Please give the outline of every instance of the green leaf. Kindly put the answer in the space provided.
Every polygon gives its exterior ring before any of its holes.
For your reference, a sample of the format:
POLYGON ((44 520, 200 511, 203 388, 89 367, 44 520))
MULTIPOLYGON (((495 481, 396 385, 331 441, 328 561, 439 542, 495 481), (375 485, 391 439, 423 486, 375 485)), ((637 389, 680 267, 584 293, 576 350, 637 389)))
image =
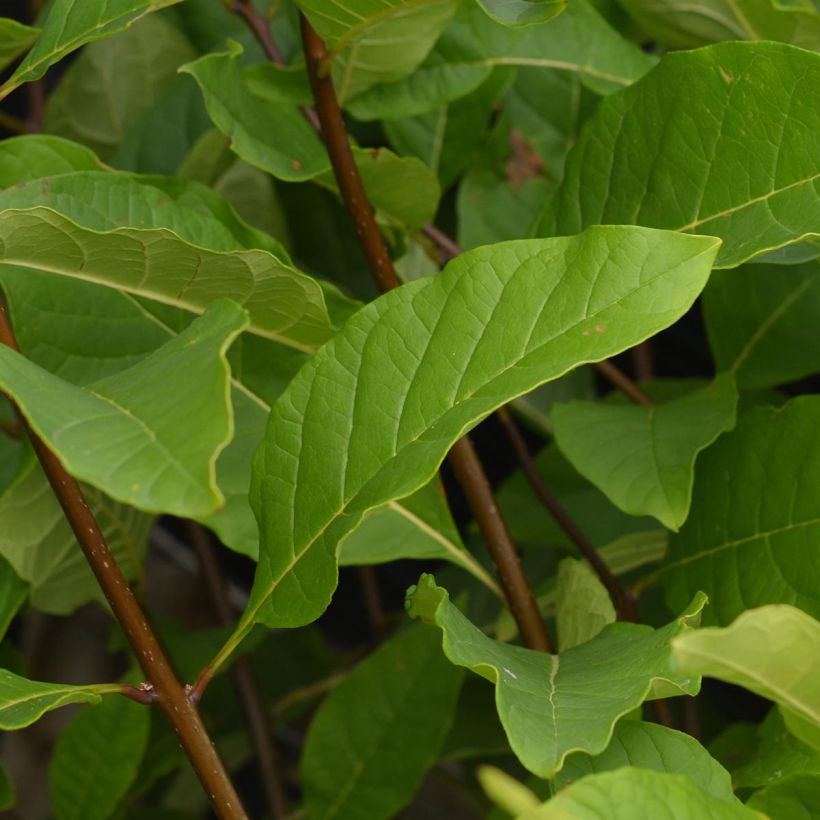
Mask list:
POLYGON ((16 794, 14 784, 4 767, 0 764, 0 811, 6 811, 12 808, 16 801, 16 794))
POLYGON ((251 501, 260 524, 260 561, 249 606, 239 633, 255 621, 292 627, 314 620, 324 610, 337 583, 337 545, 370 510, 414 492, 431 479, 452 443, 501 404, 582 363, 613 355, 667 326, 685 312, 705 282, 718 244, 713 240, 635 229, 601 228, 578 237, 503 243, 470 251, 453 260, 439 276, 409 283, 364 307, 303 368, 273 407, 265 441, 255 457, 251 501))
MULTIPOLYGON (((4 637, 12 620, 28 596, 28 585, 17 575, 9 562, 3 558, 0 558, 0 640, 4 637)), ((2 496, 0 496, 0 506, 2 506, 2 496)))
POLYGON ((566 8, 567 3, 563 0, 478 0, 479 5, 485 10, 488 15, 498 22, 510 26, 520 26, 546 22, 558 15, 566 8))
POLYGON ((708 387, 667 403, 649 406, 626 405, 616 406, 601 403, 576 401, 552 407, 552 420, 556 442, 564 454, 580 473, 601 489, 619 507, 631 515, 652 515, 668 528, 676 530, 683 524, 689 511, 697 456, 722 433, 734 426, 737 396, 733 380, 729 377, 720 377, 708 387))
POLYGON ((10 78, 0 85, 0 100, 24 83, 41 78, 49 67, 71 52, 85 44, 122 30, 146 15, 175 3, 180 0, 85 0, 80 7, 72 0, 55 0, 50 5, 38 39, 25 59, 10 78))
POLYGON ((690 515, 679 534, 671 536, 668 556, 660 571, 671 607, 682 604, 696 590, 702 589, 710 596, 712 620, 726 625, 746 609, 770 603, 790 603, 820 617, 820 587, 817 567, 810 548, 820 530, 820 499, 816 490, 820 483, 820 396, 805 396, 794 399, 780 409, 757 407, 741 416, 734 431, 724 436, 699 459, 690 515))
POLYGON ((684 672, 718 678, 744 687, 778 703, 788 728, 801 740, 816 749, 820 749, 820 623, 802 611, 786 605, 771 605, 744 612, 729 627, 702 629, 673 641, 673 650, 677 664, 684 672))
POLYGON ((107 820, 134 782, 147 746, 150 722, 150 711, 143 706, 123 697, 104 699, 100 704, 84 709, 59 736, 49 767, 49 784, 55 820, 107 820))
POLYGON ((394 81, 412 72, 423 60, 459 6, 457 0, 331 0, 297 0, 297 4, 326 43, 333 70, 337 95, 342 102, 375 84, 394 81))
POLYGON ((0 189, 4 189, 44 177, 76 171, 102 171, 103 165, 91 150, 70 141, 57 137, 37 134, 14 137, 0 141, 0 189))
POLYGON ((628 820, 637 816, 650 816, 656 820, 765 820, 765 816, 738 803, 731 803, 708 794, 700 789, 685 775, 654 772, 647 769, 626 767, 612 772, 591 775, 575 783, 539 808, 520 816, 518 820, 608 820, 628 820))
POLYGON ((123 32, 88 45, 68 68, 54 92, 50 95, 43 130, 83 143, 104 159, 109 160, 117 149, 176 80, 178 65, 196 58, 197 52, 183 34, 161 15, 150 15, 123 32))
POLYGON ((544 223, 541 228, 563 234, 576 233, 589 225, 602 223, 635 224, 722 237, 723 243, 716 265, 730 268, 759 255, 817 235, 820 205, 817 189, 820 165, 820 148, 813 136, 820 128, 820 112, 811 102, 820 90, 820 55, 775 43, 723 43, 703 49, 666 55, 658 66, 633 86, 602 101, 595 115, 587 122, 568 160, 565 179, 554 204, 555 224, 544 223))
POLYGON ((316 820, 329 820, 337 817, 346 820, 381 820, 393 817, 409 801, 427 770, 433 765, 450 726, 463 674, 443 657, 437 637, 424 627, 416 626, 397 635, 362 662, 325 700, 311 723, 302 757, 301 772, 307 815, 316 820))
POLYGON ((601 754, 593 756, 583 753, 576 753, 568 758, 564 767, 556 778, 556 786, 560 789, 588 775, 630 766, 660 772, 685 775, 706 793, 716 798, 735 803, 730 775, 694 738, 682 732, 653 723, 624 719, 617 723, 610 744, 601 754))
POLYGON ((8 348, 0 347, 0 385, 16 401, 26 418, 75 477, 93 484, 115 498, 148 511, 169 512, 182 516, 208 514, 224 501, 213 479, 216 456, 232 438, 233 422, 228 393, 229 372, 224 351, 247 323, 246 313, 229 300, 215 302, 205 314, 180 335, 128 370, 106 377, 85 388, 69 385, 8 348), (178 386, 172 393, 167 390, 169 382, 178 386))
POLYGON ((724 40, 768 40, 781 41, 812 50, 820 50, 820 15, 810 1, 784 3, 779 0, 707 0, 701 5, 693 5, 675 0, 623 0, 624 7, 650 37, 671 49, 686 49, 724 40))
POLYGON ((35 41, 40 33, 40 29, 25 25, 11 18, 1 17, 0 22, 0 71, 4 68, 21 54, 25 52, 35 41))
POLYGON ((774 706, 757 729, 751 754, 744 761, 742 765, 734 770, 732 778, 736 788, 760 787, 767 786, 793 774, 811 774, 820 775, 820 751, 811 748, 796 738, 786 727, 779 709, 774 706))
POLYGON ((608 624, 616 621, 616 614, 608 592, 589 565, 585 562, 570 558, 561 560, 558 568, 556 606, 556 625, 558 636, 558 646, 560 653, 591 640, 608 624))
POLYGON ((755 809, 763 813, 771 820, 812 820, 820 815, 820 775, 793 775, 752 795, 747 804, 751 808, 755 809))
POLYGON ((266 251, 211 251, 182 240, 168 228, 95 230, 86 228, 48 208, 35 207, 23 210, 10 209, 0 213, 0 239, 3 263, 99 283, 200 314, 216 299, 225 296, 241 303, 250 314, 250 331, 303 351, 310 351, 333 333, 322 291, 317 282, 266 251), (109 259, 118 259, 117 267, 110 266, 109 259))
POLYGON ((732 373, 740 388, 766 388, 802 378, 820 370, 820 356, 813 327, 820 312, 820 264, 812 262, 801 265, 775 265, 749 264, 735 270, 721 271, 713 276, 703 295, 703 313, 710 345, 718 369, 732 373))
POLYGON ((568 754, 578 751, 598 754, 608 747, 616 721, 642 703, 650 694, 655 680, 663 681, 677 692, 696 693, 700 679, 684 678, 673 671, 670 640, 696 623, 706 599, 700 595, 685 614, 661 630, 629 623, 610 624, 596 638, 559 655, 552 655, 494 641, 469 622, 449 600, 447 592, 428 575, 423 575, 417 586, 408 591, 406 606, 410 615, 437 625, 442 631, 444 652, 453 663, 468 668, 495 684, 497 710, 513 750, 526 768, 540 777, 551 778, 561 769, 568 754))
MULTIPOLYGON (((31 604, 44 612, 66 615, 90 600, 105 604, 104 597, 66 520, 65 515, 35 458, 30 453, 28 460, 21 470, 15 482, 0 498, 0 520, 4 521, 0 534, 0 552, 13 567, 17 574, 31 585, 31 604)), ((93 487, 84 486, 84 495, 117 561, 128 579, 141 579, 143 559, 146 551, 148 534, 154 517, 139 512, 131 507, 117 503, 93 487)))
POLYGON ((47 712, 72 703, 99 703, 103 694, 118 692, 121 688, 120 684, 65 685, 32 681, 14 674, 4 669, 0 669, 0 729, 7 731, 21 729, 35 722, 47 712))

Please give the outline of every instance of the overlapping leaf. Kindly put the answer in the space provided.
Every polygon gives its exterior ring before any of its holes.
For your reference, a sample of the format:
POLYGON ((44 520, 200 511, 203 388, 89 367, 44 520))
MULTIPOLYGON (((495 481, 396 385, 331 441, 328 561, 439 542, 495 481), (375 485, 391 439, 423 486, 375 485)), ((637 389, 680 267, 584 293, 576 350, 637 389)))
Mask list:
POLYGON ((579 751, 597 755, 608 746, 615 722, 649 697, 654 681, 663 681, 669 692, 696 694, 700 679, 673 672, 670 640, 696 623, 706 599, 700 595, 687 611, 671 624, 657 631, 642 625, 624 623, 610 624, 594 639, 559 656, 495 642, 465 618, 431 576, 426 575, 408 592, 407 607, 409 614, 436 625, 443 631, 443 650, 453 663, 470 669, 495 684, 497 710, 511 746, 523 765, 537 776, 549 778, 561 769, 568 754, 579 751))
POLYGON ((325 700, 311 724, 300 764, 307 814, 317 820, 385 820, 394 816, 409 801, 427 769, 434 763, 452 721, 462 675, 443 655, 436 635, 422 626, 415 626, 391 639, 359 665, 325 700))
MULTIPOLYGON (((4 637, 12 619, 28 597, 28 587, 15 572, 12 566, 4 559, 0 557, 0 640, 4 637)), ((0 496, 0 505, 2 505, 2 496, 0 496)))
POLYGON ((100 701, 103 694, 120 691, 121 686, 117 684, 63 685, 32 681, 14 674, 4 669, 0 669, 0 729, 6 731, 24 728, 37 720, 48 711, 73 703, 96 703, 100 701))
POLYGON ((576 469, 604 492, 618 506, 631 515, 652 515, 668 528, 676 531, 686 519, 690 504, 697 455, 721 434, 734 425, 737 395, 732 378, 720 377, 710 386, 669 402, 651 406, 615 405, 577 401, 553 407, 552 420, 557 444, 576 469))
POLYGON ((4 68, 33 44, 40 33, 39 29, 25 25, 11 18, 1 17, 0 22, 0 71, 4 68))
POLYGON ((755 793, 748 802, 748 806, 763 813, 771 820, 809 820, 820 815, 820 775, 795 775, 755 793))
POLYGON ((174 4, 180 0, 85 0, 80 5, 71 0, 56 0, 49 5, 48 13, 43 22, 40 36, 27 56, 11 77, 0 86, 0 100, 24 82, 36 80, 43 76, 49 67, 80 46, 124 29, 145 15, 174 4))
POLYGON ((567 558, 560 561, 556 582, 557 589, 556 600, 556 626, 558 634, 558 647, 561 652, 586 642, 596 636, 606 625, 615 621, 616 614, 608 593, 606 589, 587 563, 571 558, 567 558))
POLYGON ((744 612, 729 627, 702 629, 674 640, 673 649, 678 667, 685 673, 714 677, 743 686, 760 695, 774 700, 779 706, 787 726, 799 739, 816 749, 820 749, 820 623, 802 611, 788 605, 771 605, 744 612))
POLYGON ((40 178, 77 171, 102 171, 103 165, 92 151, 76 143, 55 136, 39 135, 27 135, 6 139, 0 142, 0 189, 4 189, 40 178))
POLYGON ((713 240, 630 228, 598 228, 574 238, 512 242, 474 250, 455 259, 439 277, 417 280, 384 296, 359 311, 335 338, 307 363, 273 407, 265 442, 255 457, 251 501, 260 523, 260 560, 252 596, 240 633, 256 619, 271 624, 297 626, 314 619, 324 610, 336 585, 338 544, 370 510, 410 494, 431 479, 452 443, 499 405, 584 362, 603 358, 632 345, 672 322, 686 310, 705 282, 718 244, 713 240))
POLYGON ((181 516, 212 513, 223 501, 214 479, 215 458, 232 437, 233 422, 228 392, 229 373, 224 351, 247 323, 246 315, 234 302, 216 301, 205 314, 178 336, 132 367, 80 389, 56 377, 7 347, 0 347, 0 387, 13 397, 31 425, 76 477, 93 484, 121 501, 151 511, 173 512, 181 516), (178 385, 169 392, 168 384, 178 385))
POLYGON ((739 387, 766 388, 802 378, 820 370, 820 347, 817 343, 815 324, 820 313, 820 263, 812 262, 801 265, 775 265, 753 264, 715 274, 704 292, 703 309, 708 337, 717 368, 732 373, 739 387))
POLYGON ((546 22, 561 13, 567 5, 563 0, 477 0, 489 15, 499 22, 508 25, 519 26, 546 22))
POLYGON ((696 51, 668 54, 652 72, 630 88, 604 100, 586 126, 569 158, 564 182, 554 205, 554 219, 541 226, 548 233, 573 234, 594 223, 635 224, 720 236, 724 241, 716 265, 730 268, 761 254, 817 235, 820 218, 820 145, 814 137, 820 127, 820 112, 812 102, 820 91, 820 55, 777 43, 723 43, 696 51))
POLYGON ((699 458, 690 514, 680 533, 671 537, 667 560, 661 569, 670 605, 681 605, 696 590, 703 589, 712 603, 706 616, 726 625, 747 608, 773 603, 790 603, 820 617, 820 575, 814 553, 820 521, 820 396, 804 396, 794 399, 781 409, 758 407, 741 416, 736 429, 722 438, 699 458))

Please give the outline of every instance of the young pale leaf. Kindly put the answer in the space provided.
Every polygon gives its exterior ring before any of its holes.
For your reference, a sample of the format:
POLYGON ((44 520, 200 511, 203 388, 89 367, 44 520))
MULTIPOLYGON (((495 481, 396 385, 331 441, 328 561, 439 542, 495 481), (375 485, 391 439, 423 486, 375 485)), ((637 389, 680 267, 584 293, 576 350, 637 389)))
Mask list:
POLYGON ((381 0, 375 3, 371 0, 297 0, 297 4, 326 43, 332 64, 337 95, 342 102, 378 83, 391 82, 411 73, 424 59, 459 6, 459 0, 381 0))
POLYGON ((21 729, 33 723, 47 712, 72 703, 99 703, 103 694, 119 692, 120 684, 93 684, 80 686, 45 683, 27 679, 0 668, 0 730, 7 731, 21 729))
POLYGON ((799 609, 785 605, 771 605, 745 612, 728 627, 703 629, 673 640, 673 652, 679 668, 686 673, 709 676, 740 685, 779 704, 787 727, 801 740, 816 749, 820 749, 820 623, 799 609))
MULTIPOLYGON (((30 454, 14 483, 0 498, 0 520, 4 521, 0 533, 0 552, 20 577, 29 583, 32 605, 45 612, 64 616, 88 601, 104 602, 104 598, 61 508, 36 459, 30 454)), ((132 507, 115 502, 93 487, 85 486, 83 490, 87 501, 117 561, 128 579, 139 579, 153 517, 139 512, 132 507)))
POLYGON ((556 614, 556 625, 558 636, 558 647, 561 652, 591 640, 608 624, 616 621, 616 614, 608 592, 587 563, 571 558, 566 558, 560 562, 557 575, 556 614))
POLYGON ((630 88, 603 100, 594 117, 586 124, 568 160, 565 178, 554 205, 554 226, 548 219, 543 228, 561 234, 573 234, 591 224, 637 224, 722 237, 723 243, 716 265, 730 268, 761 254, 817 235, 820 218, 820 143, 814 138, 820 128, 820 109, 812 103, 820 92, 820 56, 787 45, 768 43, 724 43, 695 51, 667 54, 656 68, 630 88))
POLYGON ((520 816, 517 820, 631 820, 637 817, 650 817, 654 820, 765 820, 765 816, 736 802, 729 802, 702 791, 686 775, 655 772, 641 768, 626 767, 615 771, 591 775, 580 780, 537 809, 520 816))
POLYGON ((214 466, 217 456, 233 436, 233 422, 228 390, 229 369, 224 355, 229 345, 247 324, 247 314, 230 300, 219 300, 181 334, 132 367, 82 388, 64 382, 10 349, 0 346, 0 386, 14 399, 32 426, 64 463, 69 473, 102 489, 112 497, 145 510, 169 512, 182 516, 210 514, 224 501, 214 479, 214 466), (177 385, 170 393, 167 384, 177 385))
POLYGON ((32 45, 41 31, 37 28, 30 27, 10 18, 2 17, 0 21, 0 71, 4 68, 32 45))
MULTIPOLYGON (((28 596, 28 586, 16 573, 8 561, 0 557, 0 640, 4 637, 13 618, 28 596)), ((2 496, 0 496, 0 506, 2 506, 2 496)))
POLYGON ((712 604, 706 617, 725 625, 746 609, 771 603, 789 603, 820 617, 820 572, 812 551, 820 525, 820 395, 795 398, 781 409, 758 407, 741 416, 734 431, 724 436, 699 459, 690 514, 680 533, 672 536, 665 564, 660 570, 671 606, 683 605, 693 592, 702 588, 708 595, 712 604))
POLYGON ((718 370, 731 372, 740 388, 767 388, 808 376, 820 370, 820 347, 817 343, 815 324, 820 313, 820 263, 810 262, 802 265, 777 265, 749 264, 735 270, 721 271, 712 277, 703 295, 703 313, 710 345, 718 370))
POLYGON ((79 171, 103 171, 103 164, 89 148, 59 137, 38 134, 14 137, 0 141, 0 190, 45 177, 79 171))
POLYGON ((134 782, 148 742, 150 722, 150 710, 124 697, 102 699, 102 703, 85 709, 72 721, 59 737, 49 767, 49 787, 55 820, 105 820, 113 815, 115 809, 134 782))
POLYGON ((681 676, 673 670, 670 640, 696 623, 707 599, 700 595, 683 615, 662 630, 629 623, 610 624, 595 638, 560 655, 552 655, 494 641, 472 624, 449 600, 448 594, 428 575, 423 575, 417 587, 409 589, 406 604, 409 614, 440 627, 445 654, 453 663, 470 669, 496 685, 496 707, 513 751, 526 768, 540 777, 551 778, 561 769, 567 756, 576 750, 598 755, 609 744, 615 722, 648 698, 656 681, 664 683, 669 692, 695 694, 699 688, 700 679, 681 676))
POLYGON ((747 804, 750 807, 763 813, 771 820, 811 820, 820 816, 820 774, 791 776, 752 795, 747 804))
POLYGON ((317 282, 266 251, 210 251, 189 243, 167 228, 150 229, 118 228, 111 230, 91 230, 48 208, 35 207, 24 210, 9 209, 0 213, 0 260, 5 264, 72 277, 108 286, 200 314, 219 297, 233 298, 249 311, 251 331, 300 350, 311 350, 334 333, 322 291, 317 282), (111 265, 110 259, 118 259, 116 267, 111 265))
POLYGON ((725 40, 768 40, 781 41, 812 50, 820 50, 820 15, 811 2, 782 3, 777 0, 709 0, 701 5, 693 5, 680 0, 624 0, 623 6, 652 39, 671 49, 688 49, 725 40))
POLYGON ((596 228, 578 237, 503 243, 470 251, 453 260, 439 277, 417 280, 389 293, 362 309, 305 365, 273 407, 265 440, 254 460, 251 502, 260 524, 260 560, 249 606, 239 632, 257 620, 268 624, 298 626, 317 618, 325 608, 337 583, 337 545, 370 510, 414 492, 431 479, 453 442, 500 405, 580 364, 613 355, 664 328, 685 312, 705 282, 718 246, 717 240, 631 228, 596 228))
POLYGON ((737 400, 737 392, 731 377, 721 376, 710 386, 669 402, 653 406, 616 405, 579 401, 553 407, 551 416, 556 442, 564 454, 580 473, 597 486, 619 507, 631 515, 652 515, 668 528, 676 531, 686 519, 691 501, 696 459, 700 451, 712 444, 719 435, 734 426, 737 400))
POLYGON ((569 755, 563 768, 556 778, 555 784, 560 789, 588 775, 631 766, 665 773, 686 775, 704 792, 719 799, 735 803, 731 775, 707 751, 698 741, 686 734, 655 723, 624 719, 617 723, 610 743, 602 753, 594 756, 584 753, 569 755))
POLYGON ((196 58, 197 52, 183 34, 162 15, 151 15, 139 21, 127 30, 88 45, 68 68, 50 97, 43 126, 43 130, 83 143, 107 160, 177 79, 177 66, 196 58))
POLYGON ((476 770, 476 777, 489 800, 503 812, 508 815, 516 816, 525 811, 535 808, 540 804, 540 800, 536 794, 524 784, 504 771, 494 766, 482 765, 476 770))
POLYGON ((80 5, 71 0, 55 0, 50 5, 39 37, 31 50, 9 79, 0 86, 0 100, 24 83, 39 79, 44 75, 48 68, 69 53, 89 42, 100 39, 128 27, 137 20, 150 13, 174 4, 180 0, 85 0, 80 5))
POLYGON ((514 26, 520 26, 547 22, 562 12, 566 7, 567 3, 563 0, 478 0, 479 5, 496 21, 505 25, 514 26))
POLYGON ((448 662, 434 633, 418 624, 394 637, 366 659, 327 697, 311 723, 301 763, 301 771, 307 815, 316 820, 385 820, 394 816, 411 798, 428 768, 434 763, 451 723, 463 674, 448 662))

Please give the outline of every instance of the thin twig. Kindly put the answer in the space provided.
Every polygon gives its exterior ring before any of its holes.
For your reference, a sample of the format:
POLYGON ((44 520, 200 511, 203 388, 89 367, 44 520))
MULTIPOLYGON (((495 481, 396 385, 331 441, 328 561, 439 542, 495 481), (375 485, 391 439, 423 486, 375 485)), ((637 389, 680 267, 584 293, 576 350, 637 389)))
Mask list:
POLYGON ((373 636, 376 642, 380 642, 385 638, 386 616, 375 572, 373 566, 357 566, 357 573, 362 592, 362 599, 373 636))
MULTIPOLYGON (((383 292, 396 288, 400 283, 377 225, 352 155, 344 122, 329 72, 321 70, 326 65, 327 51, 324 43, 313 29, 306 17, 301 15, 302 37, 309 77, 324 139, 341 193, 377 287, 383 292)), ((491 487, 470 441, 465 436, 450 449, 449 459, 459 479, 477 522, 487 542, 511 611, 516 620, 525 643, 533 649, 550 651, 549 636, 516 550, 493 496, 491 487)))
MULTIPOLYGON (((281 765, 278 757, 274 739, 252 666, 247 655, 242 654, 236 660, 231 671, 245 717, 259 770, 269 812, 273 818, 284 818, 288 811, 286 788, 281 775, 281 765)), ((190 540, 196 551, 204 580, 219 621, 225 626, 232 626, 235 618, 227 599, 224 583, 210 535, 203 526, 194 522, 188 522, 188 531, 190 540)))
POLYGON ((605 360, 593 363, 600 373, 615 387, 634 403, 643 406, 653 406, 654 402, 645 392, 622 371, 609 360, 605 360))
MULTIPOLYGON (((227 820, 245 820, 247 816, 196 709, 174 673, 155 635, 107 544, 77 482, 65 469, 59 460, 33 430, 12 401, 52 488, 85 555, 156 696, 156 703, 172 725, 218 816, 227 820)), ((0 303, 0 343, 20 352, 4 308, 0 303)))
POLYGON ((654 377, 654 355, 651 343, 648 339, 631 348, 631 352, 632 360, 636 377, 639 382, 651 381, 654 377))
POLYGON ((595 548, 550 490, 538 472, 520 430, 506 407, 502 407, 497 411, 497 415, 515 453, 524 474, 536 494, 557 523, 588 562, 608 592, 621 620, 635 621, 634 606, 615 576, 600 556, 595 548))
POLYGON ((463 252, 462 248, 444 232, 432 223, 429 223, 423 227, 422 232, 435 243, 439 251, 439 257, 442 265, 449 261, 449 260, 458 256, 463 252))

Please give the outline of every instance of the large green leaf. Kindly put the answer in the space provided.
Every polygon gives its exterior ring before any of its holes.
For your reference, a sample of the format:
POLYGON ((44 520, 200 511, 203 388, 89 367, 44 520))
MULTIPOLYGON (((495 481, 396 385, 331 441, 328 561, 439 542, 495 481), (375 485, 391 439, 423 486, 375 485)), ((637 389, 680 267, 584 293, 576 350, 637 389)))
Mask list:
POLYGON ((577 782, 537 809, 520 816, 517 820, 632 820, 637 817, 651 817, 656 820, 765 820, 765 816, 736 802, 731 803, 702 791, 686 775, 655 772, 647 769, 627 767, 615 771, 591 775, 577 782))
POLYGON ((820 815, 820 775, 795 775, 755 793, 748 802, 748 806, 761 812, 771 820, 812 820, 820 815))
MULTIPOLYGON (((16 573, 7 560, 0 558, 0 639, 3 638, 13 618, 28 596, 28 587, 16 573)), ((2 496, 0 496, 0 506, 2 506, 2 496)))
POLYGON ((446 660, 436 635, 422 626, 415 626, 391 639, 359 665, 326 699, 312 721, 301 760, 301 773, 307 815, 316 820, 339 818, 346 820, 381 820, 393 817, 410 799, 428 768, 434 763, 451 724, 463 674, 446 660))
POLYGON ((150 722, 150 711, 143 706, 125 698, 104 698, 101 704, 84 709, 59 736, 49 767, 49 783, 55 820, 105 820, 110 817, 135 780, 139 767, 147 746, 150 722))
POLYGON ((706 281, 718 244, 715 240, 629 228, 596 228, 578 237, 503 243, 470 251, 453 260, 439 276, 411 282, 364 307, 302 369, 273 407, 265 441, 255 458, 251 500, 260 525, 260 561, 250 603, 239 630, 240 634, 255 621, 292 627, 314 620, 324 610, 337 583, 337 545, 370 510, 414 492, 431 479, 452 443, 501 404, 582 363, 613 355, 667 326, 684 313, 706 281))
POLYGON ((615 621, 616 614, 609 594, 588 563, 567 557, 560 562, 557 575, 556 614, 556 627, 558 635, 558 647, 561 652, 591 640, 608 624, 615 621))
POLYGON ((676 530, 683 524, 689 511, 697 455, 721 434, 734 425, 737 395, 733 379, 720 376, 711 386, 672 401, 653 406, 619 405, 579 401, 553 407, 551 415, 556 442, 564 454, 580 473, 601 489, 618 506, 631 515, 652 515, 668 528, 676 530))
POLYGON ((10 78, 0 86, 0 100, 24 82, 36 80, 43 76, 49 67, 80 46, 122 30, 144 16, 160 9, 174 4, 180 0, 85 0, 79 4, 71 0, 55 0, 50 5, 39 38, 25 59, 10 78))
POLYGON ((84 143, 107 160, 177 78, 176 71, 179 65, 195 58, 198 53, 177 28, 161 15, 150 15, 123 32, 90 44, 68 68, 49 100, 43 130, 84 143))
POLYGON ((412 72, 423 60, 458 7, 459 0, 297 0, 297 4, 326 43, 332 65, 338 97, 343 101, 377 83, 394 81, 412 72))
POLYGON ((76 143, 58 137, 42 135, 25 135, 0 141, 0 189, 4 189, 44 177, 76 171, 95 171, 102 170, 103 166, 99 159, 88 149, 76 143))
POLYGON ((554 206, 554 225, 548 220, 542 229, 568 235, 596 223, 636 224, 718 236, 724 240, 716 265, 728 268, 766 252, 818 235, 820 216, 820 144, 814 137, 820 127, 820 111, 812 102, 820 91, 820 55, 777 43, 725 43, 691 52, 667 54, 656 68, 630 88, 605 99, 586 126, 568 160, 565 179, 554 206))
POLYGON ((24 52, 34 43, 40 33, 39 29, 27 26, 11 18, 4 17, 0 19, 0 70, 4 69, 7 65, 24 52))
POLYGON ((758 406, 740 417, 735 431, 725 435, 702 455, 698 463, 690 515, 679 534, 671 536, 668 556, 661 571, 671 607, 682 605, 694 591, 702 589, 710 596, 712 619, 725 625, 746 609, 770 603, 789 603, 820 617, 820 574, 812 552, 820 524, 820 396, 798 397, 779 409, 758 406))
POLYGON ((799 738, 816 749, 820 749, 820 623, 802 611, 786 605, 772 605, 744 612, 729 627, 703 629, 678 638, 672 644, 678 668, 687 673, 714 677, 740 685, 778 704, 789 729, 799 738))
POLYGON ((802 378, 820 370, 820 351, 814 326, 820 313, 820 265, 815 262, 799 265, 774 265, 750 264, 735 270, 721 271, 713 276, 703 295, 703 311, 709 341, 718 370, 732 372, 739 387, 766 388, 802 378))
POLYGON ((75 477, 93 484, 115 498, 148 511, 172 512, 182 516, 212 513, 224 501, 214 480, 215 459, 232 437, 233 423, 228 391, 229 372, 224 351, 247 323, 245 311, 228 300, 215 302, 204 315, 178 336, 135 365, 81 388, 62 381, 7 347, 0 347, 0 386, 13 397, 33 428, 43 438, 75 477))
POLYGON ((310 350, 333 333, 322 290, 317 282, 266 251, 211 251, 189 243, 167 228, 95 230, 86 228, 49 208, 35 207, 24 210, 10 209, 0 213, 0 260, 6 264, 68 276, 113 287, 200 314, 211 303, 222 296, 234 299, 249 311, 251 331, 301 350, 310 350), (110 264, 111 259, 119 260, 115 267, 110 264))
MULTIPOLYGON (((336 186, 325 147, 318 136, 307 122, 287 89, 280 89, 280 78, 287 75, 270 65, 257 66, 243 72, 239 66, 240 50, 234 45, 228 53, 210 54, 184 66, 181 70, 192 75, 200 86, 210 115, 216 126, 231 140, 231 147, 240 158, 280 179, 291 181, 312 179, 334 190, 336 186), (270 127, 270 121, 276 121, 278 126, 273 132, 270 127)), ((417 159, 399 157, 386 149, 361 149, 353 147, 354 157, 370 201, 380 216, 410 227, 419 227, 434 216, 440 191, 435 179, 417 159)))
MULTIPOLYGON (((29 583, 32 604, 42 611, 66 615, 89 600, 104 603, 104 597, 66 520, 65 515, 36 460, 31 455, 13 485, 0 497, 0 520, 4 521, 0 533, 0 552, 20 577, 29 583)), ((127 578, 139 581, 142 575, 142 563, 147 547, 147 540, 153 517, 114 501, 93 487, 84 486, 85 497, 117 561, 127 578)))
POLYGON ((120 684, 65 685, 32 681, 14 674, 4 669, 0 669, 0 729, 5 731, 21 729, 33 723, 48 711, 73 703, 99 703, 103 694, 118 692, 121 688, 120 684))
POLYGON ((450 602, 446 590, 436 586, 433 577, 425 574, 408 593, 407 608, 410 615, 432 623, 442 629, 444 652, 453 663, 468 668, 495 684, 497 710, 512 748, 524 766, 539 777, 551 778, 561 769, 568 754, 581 751, 596 755, 608 746, 615 723, 650 696, 654 681, 663 682, 666 694, 672 692, 694 694, 699 687, 699 679, 681 676, 673 670, 670 640, 696 623, 706 598, 700 595, 684 615, 660 630, 629 623, 610 624, 596 638, 556 656, 496 642, 479 630, 450 602))
POLYGON ((546 22, 561 13, 566 7, 564 0, 478 0, 479 3, 492 18, 505 25, 519 26, 546 22))
POLYGON ((576 753, 568 758, 564 767, 556 778, 556 784, 560 789, 587 775, 631 766, 661 772, 685 775, 707 794, 729 802, 735 802, 730 775, 694 738, 686 734, 655 723, 624 719, 616 725, 610 744, 601 754, 593 756, 583 753, 576 753))
POLYGON ((695 5, 677 0, 624 0, 623 5, 650 37, 670 48, 691 48, 725 40, 775 40, 814 50, 820 49, 820 15, 814 5, 808 0, 784 3, 779 0, 706 0, 701 4, 695 5))

